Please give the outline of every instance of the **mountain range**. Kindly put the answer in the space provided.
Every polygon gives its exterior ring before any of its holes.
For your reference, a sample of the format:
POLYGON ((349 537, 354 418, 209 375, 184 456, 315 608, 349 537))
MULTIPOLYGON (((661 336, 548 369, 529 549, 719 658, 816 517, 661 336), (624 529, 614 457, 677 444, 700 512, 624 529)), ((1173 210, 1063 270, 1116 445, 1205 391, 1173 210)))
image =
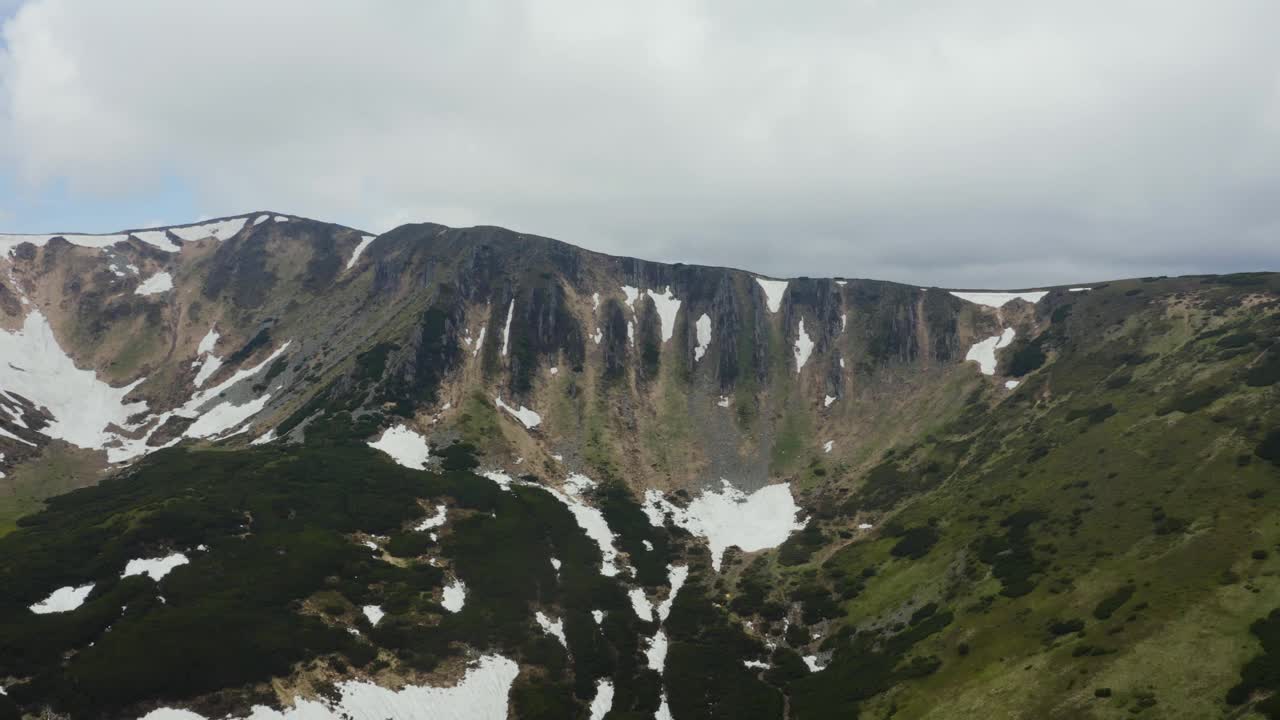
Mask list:
POLYGON ((857 278, 773 278, 748 271, 610 256, 503 228, 407 224, 381 235, 267 210, 188 225, 105 234, 0 235, 0 718, 229 718, 633 718, 1280 717, 1280 283, 1278 273, 1135 278, 1016 290, 948 289, 857 278))

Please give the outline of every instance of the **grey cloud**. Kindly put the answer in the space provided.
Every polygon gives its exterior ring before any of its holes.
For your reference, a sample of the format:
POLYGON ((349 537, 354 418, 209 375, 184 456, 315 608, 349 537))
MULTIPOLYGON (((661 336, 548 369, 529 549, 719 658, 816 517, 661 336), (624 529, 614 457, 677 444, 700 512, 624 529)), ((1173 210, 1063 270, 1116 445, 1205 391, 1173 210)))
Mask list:
POLYGON ((144 192, 167 176, 183 178, 213 214, 266 206, 379 230, 410 220, 506 225, 604 251, 668 260, 733 265, 776 275, 847 275, 956 286, 1015 287, 1136 275, 1280 268, 1280 44, 1273 42, 1280 6, 1270 0, 1121 1, 1108 3, 972 2, 688 2, 359 3, 313 0, 101 3, 94 0, 33 0, 5 26, 0 68, 0 156, 33 185, 65 177, 79 193, 144 192))

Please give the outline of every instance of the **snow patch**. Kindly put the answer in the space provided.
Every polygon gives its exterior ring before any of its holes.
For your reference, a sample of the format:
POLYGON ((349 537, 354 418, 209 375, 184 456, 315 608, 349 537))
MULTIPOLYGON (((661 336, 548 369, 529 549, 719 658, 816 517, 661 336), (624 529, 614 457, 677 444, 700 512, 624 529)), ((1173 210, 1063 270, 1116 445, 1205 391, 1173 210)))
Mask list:
POLYGON ((353 253, 346 266, 348 270, 354 266, 363 252, 374 240, 376 236, 368 235, 364 235, 353 251, 353 253))
POLYGON ((631 588, 628 593, 634 611, 638 618, 645 622, 649 622, 653 620, 653 607, 642 588, 631 588))
POLYGON ((421 470, 425 467, 430 455, 429 447, 424 436, 403 424, 387 429, 378 440, 368 443, 369 446, 387 454, 398 464, 406 468, 421 470))
MULTIPOLYGON (((336 687, 338 697, 337 701, 303 699, 295 696, 293 707, 280 711, 263 706, 254 706, 249 716, 242 718, 225 718, 221 720, 385 720, 389 718, 421 718, 435 720, 506 720, 509 714, 508 699, 510 689, 519 672, 519 664, 499 655, 487 655, 479 658, 474 667, 470 667, 460 682, 453 687, 407 686, 400 690, 387 689, 368 682, 355 680, 339 683, 336 687)), ((202 715, 183 709, 158 708, 139 720, 207 720, 202 715)))
POLYGON ((67 586, 55 590, 44 600, 28 607, 34 614, 46 614, 64 612, 75 610, 83 604, 94 587, 93 582, 79 587, 67 586))
POLYGON ((417 531, 423 531, 442 526, 446 522, 447 516, 447 507, 442 504, 436 506, 434 515, 423 520, 414 529, 417 531))
POLYGON ((216 324, 206 334, 201 340, 197 348, 197 354, 204 354, 213 352, 220 335, 216 330, 216 324))
POLYGON ((754 660, 744 660, 743 663, 744 667, 751 669, 767 669, 771 666, 766 662, 754 660))
POLYGON ((665 622, 669 615, 676 597, 678 593, 687 579, 689 572, 688 566, 674 566, 668 565, 668 572, 670 587, 670 591, 667 598, 658 605, 657 610, 657 615, 660 622, 665 622))
POLYGON ((1021 381, 1013 380, 1009 380, 1004 383, 1005 388, 1011 390, 1016 389, 1019 385, 1021 381))
POLYGON ((798 375, 811 355, 814 347, 814 343, 805 330, 803 317, 799 322, 797 337, 794 350, 796 359, 796 371, 798 375))
POLYGON ((660 673, 663 671, 668 647, 667 637, 663 630, 660 630, 650 639, 648 648, 645 651, 646 660, 649 668, 660 673))
POLYGON ((16 247, 24 243, 30 243, 38 247, 44 247, 52 238, 61 237, 71 244, 83 247, 103 249, 127 240, 127 235, 121 234, 99 235, 73 234, 55 234, 34 235, 0 234, 0 252, 11 254, 16 247))
POLYGON ((668 288, 663 288, 663 295, 651 291, 647 293, 654 303, 659 315, 663 343, 670 341, 673 336, 675 323, 681 303, 668 288))
POLYGON ((614 695, 614 686, 610 680, 601 678, 597 680, 595 695, 591 703, 589 720, 602 720, 608 714, 612 707, 614 695))
POLYGON ((275 428, 272 428, 262 435, 250 442, 251 446, 263 445, 274 441, 276 438, 275 428))
POLYGON ((696 334, 696 344, 694 350, 695 362, 700 360, 704 355, 711 340, 711 321, 708 315, 704 313, 697 320, 695 324, 696 334))
POLYGON ((502 355, 507 357, 509 346, 509 334, 513 318, 514 304, 514 299, 511 299, 503 332, 503 340, 502 355))
POLYGON ((966 353, 965 360, 978 362, 981 374, 994 375, 997 366, 996 351, 1011 344, 1016 334, 1013 328, 1007 328, 998 336, 993 336, 974 344, 966 353))
POLYGON ((218 435, 239 425, 262 410, 270 399, 271 395, 265 394, 241 405, 235 405, 228 401, 215 406, 200 415, 198 419, 190 425, 184 433, 184 437, 206 438, 218 435))
POLYGON ((194 242, 207 238, 211 238, 221 241, 229 239, 241 231, 247 222, 247 218, 240 217, 209 223, 184 227, 169 228, 169 232, 185 241, 194 242))
POLYGON ((717 402, 717 406, 723 408, 727 408, 730 406, 731 402, 730 398, 727 396, 720 396, 717 402))
POLYGON ((714 570, 719 571, 724 550, 733 545, 749 552, 775 547, 787 539, 792 532, 803 529, 805 521, 795 519, 800 510, 795 502, 788 483, 767 486, 747 495, 722 478, 722 488, 719 492, 707 491, 691 502, 687 508, 680 508, 665 500, 657 490, 647 490, 645 497, 645 511, 653 525, 662 526, 664 515, 669 514, 674 522, 691 533, 706 538, 711 551, 714 570))
POLYGON ((765 294, 767 307, 771 313, 775 313, 780 309, 783 297, 789 283, 787 280, 773 280, 756 277, 756 280, 763 290, 765 294))
POLYGON ((371 625, 376 626, 385 615, 385 613, 380 606, 374 605, 366 605, 362 607, 362 612, 369 621, 371 625))
POLYGON ((825 395, 823 403, 824 407, 830 407, 838 398, 835 396, 825 395))
POLYGON ((149 244, 167 252, 177 252, 181 250, 180 246, 172 242, 169 238, 166 230, 162 229, 136 231, 131 233, 134 237, 143 242, 149 244))
POLYGON ((834 443, 832 440, 827 440, 823 445, 824 453, 829 453, 833 450, 834 443))
POLYGON ((143 379, 117 389, 97 379, 95 371, 79 369, 61 349, 46 318, 37 310, 32 310, 24 320, 22 328, 14 332, 0 331, 0 385, 10 392, 25 396, 38 407, 46 407, 55 419, 40 432, 51 438, 61 439, 80 447, 100 449, 125 439, 106 428, 111 425, 125 427, 130 416, 148 410, 145 402, 124 403, 124 399, 143 379))
POLYGON ((952 295, 976 304, 998 308, 1015 299, 1022 299, 1032 304, 1036 303, 1046 295, 1049 291, 1011 292, 968 292, 950 291, 952 295))
POLYGON ((1092 287, 1077 287, 1075 288, 1069 288, 1068 291, 1071 292, 1083 292, 1092 290, 1092 287))
POLYGON ((809 655, 803 657, 804 662, 811 672, 815 673, 820 671, 822 668, 818 663, 818 659, 816 655, 809 655))
POLYGON ((121 576, 123 578, 143 574, 150 576, 155 581, 159 581, 175 568, 189 563, 187 556, 181 553, 173 553, 165 557, 146 559, 134 559, 129 561, 121 576))
POLYGON ((171 274, 167 272, 160 272, 153 275, 139 285, 135 290, 135 294, 140 295, 152 295, 172 290, 174 286, 171 274))
POLYGON ((567 650, 567 640, 564 633, 563 620, 559 620, 553 621, 541 611, 536 611, 535 618, 540 627, 544 632, 557 638, 567 650))
POLYGON ((446 610, 452 613, 460 612, 464 606, 466 595, 466 588, 464 583, 460 580, 455 579, 453 582, 443 588, 441 604, 446 610))
POLYGON ((503 402, 500 396, 495 396, 495 403, 498 407, 504 410, 520 421, 526 428, 531 429, 537 427, 541 422, 541 418, 539 414, 521 405, 519 409, 515 409, 503 402))
POLYGON ((592 616, 597 625, 602 624, 605 614, 603 611, 597 610, 592 610, 592 616))

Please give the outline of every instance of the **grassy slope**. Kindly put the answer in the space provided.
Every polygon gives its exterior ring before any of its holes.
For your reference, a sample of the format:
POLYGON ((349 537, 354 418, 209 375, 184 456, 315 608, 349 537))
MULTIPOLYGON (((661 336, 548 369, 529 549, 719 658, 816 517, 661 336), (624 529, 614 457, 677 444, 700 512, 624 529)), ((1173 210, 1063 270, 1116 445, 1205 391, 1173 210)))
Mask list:
MULTIPOLYGON (((1189 280, 1119 283, 1078 299, 1051 329, 1057 356, 1009 396, 990 407, 980 398, 942 433, 894 455, 885 485, 897 495, 931 465, 951 468, 957 446, 968 448, 951 476, 919 495, 906 494, 892 522, 795 567, 771 566, 794 597, 815 578, 836 594, 867 567, 878 568, 862 589, 846 592, 835 624, 818 626, 829 639, 841 624, 871 632, 905 622, 913 610, 931 602, 956 614, 952 622, 896 658, 940 659, 937 671, 855 704, 866 717, 950 717, 989 714, 999 717, 1123 717, 1156 703, 1159 717, 1201 717, 1228 709, 1223 697, 1258 646, 1248 626, 1276 605, 1280 504, 1276 466, 1253 455, 1262 435, 1280 423, 1275 386, 1251 387, 1242 379, 1280 333, 1274 307, 1261 309, 1247 299, 1257 286, 1236 287, 1189 280), (1031 554, 1006 553, 1008 583, 994 576, 982 543, 1010 536, 1008 518, 1021 510, 1043 513, 1019 541, 1031 554), (895 557, 898 529, 934 526, 938 541, 919 558, 895 557), (1097 602, 1127 584, 1134 587, 1132 598, 1106 621, 1092 615, 1097 602), (1052 623, 1083 619, 1083 631, 1053 634, 1052 623), (1174 299, 1178 292, 1196 294, 1193 303, 1174 299), (1111 689, 1110 698, 1095 698, 1097 688, 1111 689)), ((865 486, 844 511, 863 509, 878 496, 865 486)), ((836 516, 823 525, 830 532, 847 522, 836 516)))

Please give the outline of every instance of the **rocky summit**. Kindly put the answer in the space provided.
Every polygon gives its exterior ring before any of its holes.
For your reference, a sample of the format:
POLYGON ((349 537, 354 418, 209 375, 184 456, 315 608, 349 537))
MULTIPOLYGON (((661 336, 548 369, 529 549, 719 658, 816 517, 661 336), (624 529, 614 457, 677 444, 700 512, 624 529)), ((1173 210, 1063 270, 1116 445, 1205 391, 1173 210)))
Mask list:
POLYGON ((0 235, 0 717, 146 720, 464 718, 695 718, 1280 718, 1280 273, 1153 277, 1009 290, 935 288, 860 278, 773 278, 747 271, 609 256, 502 228, 407 224, 382 235, 272 211, 114 234, 0 235))

